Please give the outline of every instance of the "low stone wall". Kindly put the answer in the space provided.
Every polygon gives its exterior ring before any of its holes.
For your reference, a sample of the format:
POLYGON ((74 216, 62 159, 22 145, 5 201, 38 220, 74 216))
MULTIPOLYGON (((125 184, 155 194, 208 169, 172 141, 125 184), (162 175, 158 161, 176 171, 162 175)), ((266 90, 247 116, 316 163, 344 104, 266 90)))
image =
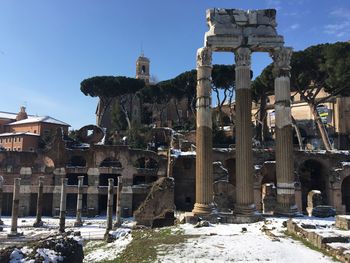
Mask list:
POLYGON ((331 229, 324 230, 316 229, 316 225, 299 225, 290 218, 287 222, 287 229, 288 233, 293 234, 306 241, 324 252, 329 255, 334 257, 342 262, 350 262, 350 249, 349 236, 343 235, 331 229))

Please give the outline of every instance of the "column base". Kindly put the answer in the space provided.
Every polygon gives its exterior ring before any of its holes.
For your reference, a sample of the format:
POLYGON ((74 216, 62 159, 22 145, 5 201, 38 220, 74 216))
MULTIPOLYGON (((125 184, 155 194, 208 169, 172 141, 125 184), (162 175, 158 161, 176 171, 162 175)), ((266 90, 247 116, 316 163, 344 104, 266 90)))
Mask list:
POLYGON ((235 205, 235 208, 233 213, 234 215, 231 222, 229 223, 239 223, 237 224, 246 223, 252 223, 257 222, 263 219, 262 215, 257 210, 254 203, 249 205, 235 205))
POLYGON ((208 215, 212 213, 213 212, 213 208, 212 205, 207 204, 195 203, 194 207, 192 211, 193 214, 196 215, 208 215))
POLYGON ((33 227, 42 227, 44 223, 42 222, 44 221, 39 220, 41 221, 38 221, 34 222, 33 227))
POLYGON ((291 205, 279 204, 277 203, 275 208, 274 215, 280 216, 295 217, 302 216, 301 212, 300 214, 299 212, 296 205, 291 205))

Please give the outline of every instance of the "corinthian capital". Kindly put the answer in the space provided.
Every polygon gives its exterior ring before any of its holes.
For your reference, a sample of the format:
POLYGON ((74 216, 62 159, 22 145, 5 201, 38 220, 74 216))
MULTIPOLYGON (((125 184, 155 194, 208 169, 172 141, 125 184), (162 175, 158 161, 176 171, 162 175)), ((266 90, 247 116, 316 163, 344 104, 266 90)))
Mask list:
POLYGON ((211 66, 212 62, 212 53, 211 49, 207 47, 202 47, 204 48, 199 48, 197 51, 197 67, 206 66, 211 66))
POLYGON ((283 47, 272 51, 271 56, 274 62, 274 71, 275 77, 285 76, 289 76, 290 66, 290 62, 292 54, 292 48, 283 47))
POLYGON ((250 67, 251 63, 251 51, 249 48, 241 47, 235 51, 235 59, 236 67, 242 67, 247 66, 245 67, 250 67))

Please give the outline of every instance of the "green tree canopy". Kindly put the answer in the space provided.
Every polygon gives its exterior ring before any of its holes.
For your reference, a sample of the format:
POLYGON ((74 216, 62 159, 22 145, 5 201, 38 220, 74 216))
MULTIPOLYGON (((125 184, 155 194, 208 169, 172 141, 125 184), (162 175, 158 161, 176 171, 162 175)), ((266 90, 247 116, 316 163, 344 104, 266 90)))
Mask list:
POLYGON ((80 87, 81 91, 87 96, 97 97, 117 97, 121 95, 127 94, 134 93, 140 90, 145 86, 145 82, 143 80, 121 76, 96 76, 84 80, 81 82, 80 87))

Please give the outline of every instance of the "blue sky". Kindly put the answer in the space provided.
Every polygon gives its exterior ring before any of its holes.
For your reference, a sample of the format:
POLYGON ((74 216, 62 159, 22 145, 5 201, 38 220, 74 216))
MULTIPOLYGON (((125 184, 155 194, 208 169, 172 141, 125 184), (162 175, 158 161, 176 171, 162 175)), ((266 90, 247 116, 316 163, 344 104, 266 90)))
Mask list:
MULTIPOLYGON (((293 1, 271 0, 232 0, 228 1, 190 0, 175 1, 153 0, 142 1, 106 0, 0 0, 0 111, 18 112, 21 105, 26 105, 28 114, 49 115, 71 124, 75 129, 95 122, 95 111, 97 99, 84 96, 80 91, 80 82, 86 78, 98 75, 116 75, 135 76, 135 62, 140 53, 142 44, 145 55, 151 59, 151 73, 159 80, 169 79, 184 71, 195 68, 195 54, 197 49, 203 45, 204 34, 207 30, 205 10, 212 7, 250 9, 277 8, 278 33, 285 37, 286 46, 292 46, 296 51, 314 44, 350 40, 350 0, 297 0, 293 1)), ((253 53, 253 68, 255 77, 271 61, 266 53, 253 53)), ((213 63, 231 64, 234 60, 232 53, 215 53, 213 63)))

